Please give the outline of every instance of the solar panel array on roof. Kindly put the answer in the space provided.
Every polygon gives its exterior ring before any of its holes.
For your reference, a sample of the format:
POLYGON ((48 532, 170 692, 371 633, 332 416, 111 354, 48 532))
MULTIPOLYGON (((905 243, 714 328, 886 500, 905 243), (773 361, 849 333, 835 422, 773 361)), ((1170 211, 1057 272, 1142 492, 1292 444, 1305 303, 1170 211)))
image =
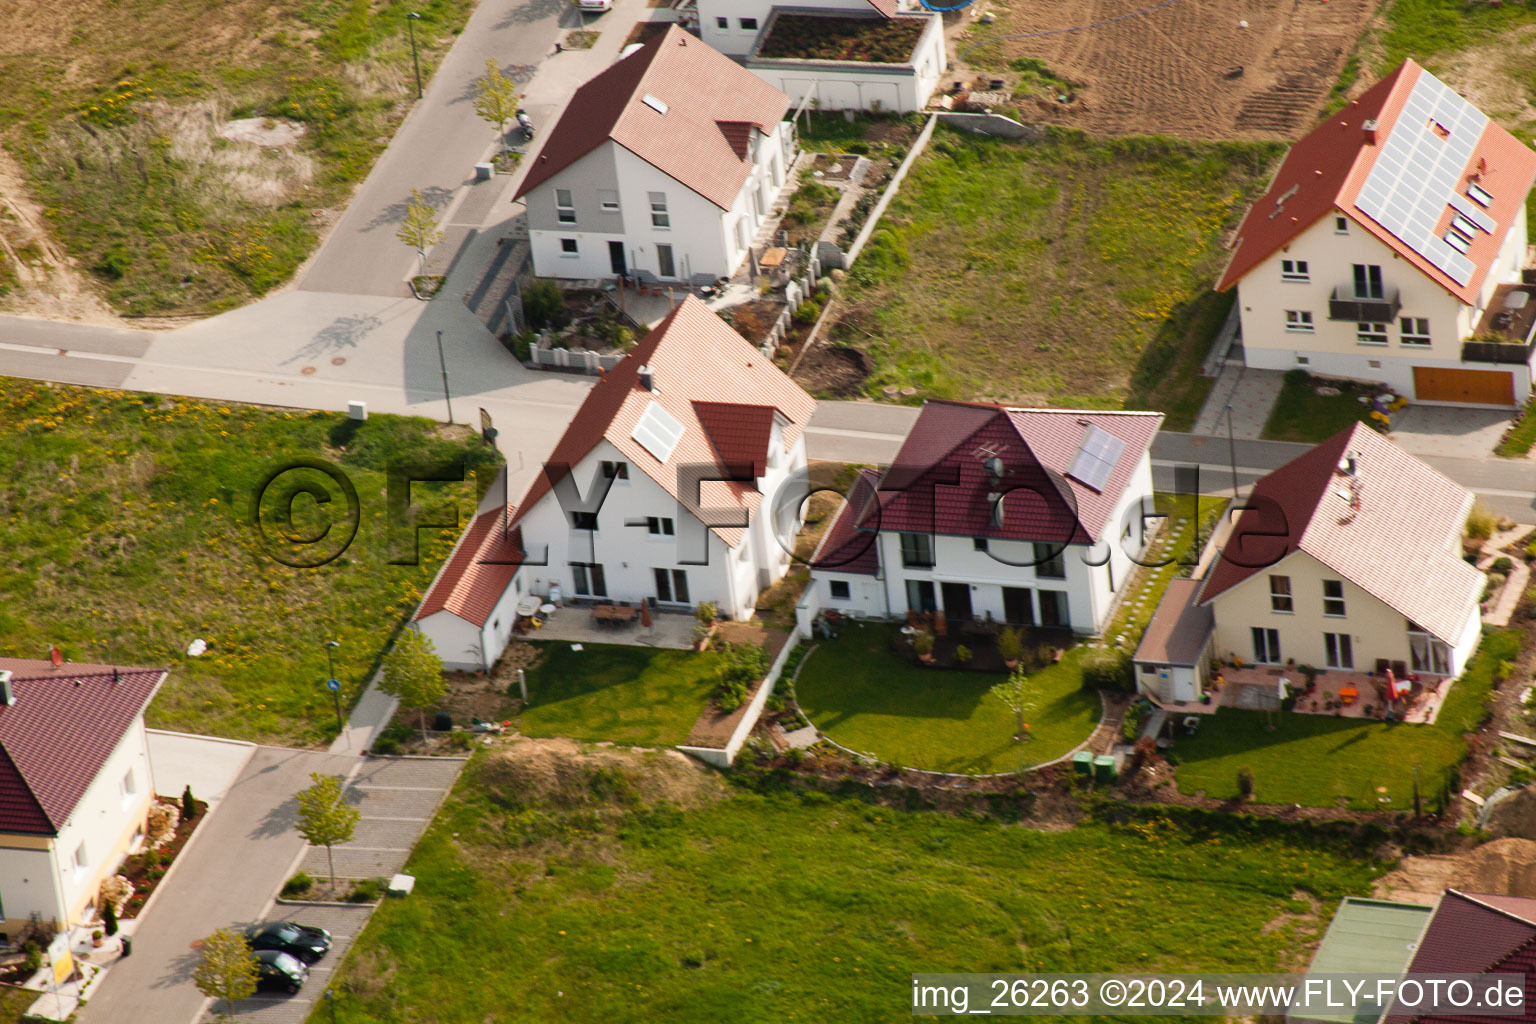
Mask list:
POLYGON ((1102 491, 1126 447, 1125 442, 1096 426, 1089 426, 1084 434, 1078 450, 1068 470, 1068 475, 1096 491, 1102 491))
POLYGON ((665 463, 683 435, 684 427, 653 399, 634 427, 631 436, 660 462, 665 463))
POLYGON ((1459 191, 1461 177, 1488 121, 1487 117, 1428 72, 1422 71, 1355 202, 1355 206, 1459 284, 1467 284, 1476 269, 1474 263, 1435 232, 1445 208, 1459 191))

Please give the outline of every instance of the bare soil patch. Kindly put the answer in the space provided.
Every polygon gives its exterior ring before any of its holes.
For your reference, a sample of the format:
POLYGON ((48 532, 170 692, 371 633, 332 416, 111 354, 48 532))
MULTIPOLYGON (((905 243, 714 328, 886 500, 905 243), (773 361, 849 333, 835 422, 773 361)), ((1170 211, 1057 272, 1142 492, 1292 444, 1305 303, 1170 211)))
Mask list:
POLYGON ((666 802, 687 808, 712 802, 727 795, 722 781, 705 767, 676 750, 647 750, 643 748, 619 748, 605 744, 588 745, 566 738, 519 738, 478 762, 476 783, 495 798, 501 797, 518 806, 567 806, 588 802, 593 795, 593 778, 609 778, 616 787, 632 787, 631 800, 649 804, 666 802))
POLYGON ((305 133, 305 126, 292 120, 253 117, 230 120, 219 128, 217 134, 224 139, 266 147, 280 147, 294 145, 305 133))
POLYGON ((843 398, 860 397, 864 391, 864 382, 873 369, 870 359, 862 350, 849 346, 821 344, 810 349, 793 373, 794 379, 813 394, 826 397, 843 398))
POLYGON ((1376 897, 1415 903, 1432 904, 1447 886, 1473 892, 1499 893, 1518 896, 1536 896, 1536 841, 1519 838, 1506 838, 1493 841, 1463 853, 1406 857, 1397 869, 1379 879, 1373 893, 1376 897))

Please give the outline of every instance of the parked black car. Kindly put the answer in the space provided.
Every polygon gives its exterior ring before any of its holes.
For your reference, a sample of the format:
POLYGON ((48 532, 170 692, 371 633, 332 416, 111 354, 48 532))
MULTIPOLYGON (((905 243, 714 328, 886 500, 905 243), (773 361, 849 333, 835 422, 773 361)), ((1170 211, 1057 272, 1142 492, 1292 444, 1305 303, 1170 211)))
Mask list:
POLYGON ((263 949, 255 952, 258 970, 258 986, 262 988, 283 990, 291 994, 298 992, 308 976, 309 968, 304 962, 294 956, 282 951, 270 949, 263 949))
POLYGON ((290 921, 276 921, 252 926, 246 933, 253 950, 274 950, 289 954, 309 964, 318 960, 331 948, 332 938, 328 930, 303 925, 290 921))

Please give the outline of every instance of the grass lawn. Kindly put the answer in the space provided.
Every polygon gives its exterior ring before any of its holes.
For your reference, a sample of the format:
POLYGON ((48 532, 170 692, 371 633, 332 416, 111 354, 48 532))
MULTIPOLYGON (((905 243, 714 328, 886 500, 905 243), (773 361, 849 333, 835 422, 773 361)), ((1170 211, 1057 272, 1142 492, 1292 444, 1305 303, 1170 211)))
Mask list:
POLYGON ((839 744, 895 764, 929 770, 981 774, 1008 772, 1057 758, 1088 738, 1099 718, 1101 706, 1097 693, 1083 691, 1079 661, 1085 649, 1074 648, 1059 662, 1033 675, 1040 697, 1040 709, 1029 717, 1032 739, 1021 743, 1014 740, 1018 718, 988 690, 1007 677, 1001 673, 924 668, 900 659, 890 648, 894 625, 849 623, 836 641, 821 641, 807 657, 795 685, 797 700, 816 727, 839 744))
POLYGON ((1470 668, 1455 683, 1434 725, 1370 722, 1317 715, 1283 714, 1275 732, 1265 731, 1265 713, 1224 708, 1202 723, 1197 735, 1179 740, 1173 752, 1180 761, 1175 780, 1183 793, 1204 789, 1207 796, 1225 800, 1238 796, 1237 773, 1242 766, 1252 769, 1257 803, 1297 803, 1309 806, 1334 806, 1345 803, 1354 809, 1411 808, 1413 774, 1416 767, 1425 806, 1434 806, 1439 789, 1466 754, 1464 734, 1478 728, 1491 687, 1493 666, 1501 659, 1514 660, 1519 650, 1519 631, 1507 630, 1486 636, 1470 668), (1377 786, 1386 786, 1387 803, 1378 802, 1377 786))
POLYGON ((1263 439, 1311 443, 1321 442, 1358 422, 1365 421, 1371 407, 1357 400, 1360 394, 1376 394, 1381 388, 1371 385, 1362 390, 1346 382, 1324 381, 1296 371, 1288 371, 1275 405, 1262 433, 1263 439), (1335 395, 1319 395, 1316 388, 1326 385, 1340 392, 1335 395))
POLYGON ((964 398, 1106 408, 1155 408, 1170 413, 1169 428, 1187 429, 1210 385, 1196 372, 1233 300, 1208 291, 1225 258, 1221 238, 1263 188, 1273 159, 1283 150, 1274 143, 1197 143, 1148 137, 1097 140, 1066 129, 1051 129, 1045 141, 1023 144, 941 129, 911 171, 851 273, 846 309, 831 338, 867 350, 876 366, 866 385, 873 395, 887 384, 914 385, 922 397, 964 398))
MULTIPOLYGON (((473 0, 75 0, 8 0, 0 22, 17 45, 0 48, 0 73, 10 85, 0 97, 0 137, 22 170, 49 229, 114 307, 131 314, 205 312, 236 306, 285 281, 312 250, 327 219, 312 212, 343 206, 414 102, 415 89, 406 14, 413 11, 423 76, 428 76, 468 16, 473 0), (236 119, 252 119, 252 128, 303 129, 299 138, 228 139, 219 129, 236 119)), ((0 227, 24 261, 41 251, 12 218, 0 227)))
MULTIPOLYGON (((593 773, 580 794, 567 782, 565 812, 485 778, 479 755, 406 866, 418 881, 410 899, 384 901, 337 973, 335 1019, 344 1024, 415 1024, 422 1021, 610 1021, 865 1022, 901 1020, 910 1015, 910 974, 917 971, 1275 970, 1317 931, 1307 896, 1329 907, 1344 894, 1364 892, 1382 868, 1356 852, 1296 846, 1276 839, 1190 833, 1163 822, 1045 832, 987 821, 874 807, 844 798, 732 792, 686 811, 632 800, 615 810, 596 796, 632 789, 612 768, 593 773)), ((330 1024, 329 1010, 317 1000, 310 1024, 330 1024)))
POLYGON ((1125 634, 1124 650, 1134 652, 1171 579, 1192 576, 1202 550, 1220 524, 1222 513, 1231 502, 1225 497, 1183 495, 1160 493, 1153 496, 1156 511, 1167 517, 1161 537, 1174 539, 1167 547, 1146 552, 1143 561, 1165 563, 1160 565, 1146 565, 1139 568, 1111 625, 1103 634, 1108 640, 1125 634), (1134 602, 1138 596, 1145 599, 1139 608, 1134 602))
POLYGON ((541 737, 558 736, 641 745, 675 745, 685 742, 716 684, 719 654, 625 645, 583 644, 583 651, 573 651, 569 643, 541 643, 541 661, 527 673, 530 702, 517 721, 522 734, 541 737))
POLYGON ((1528 403, 1520 414, 1520 418, 1507 438, 1501 441, 1495 450, 1495 455, 1511 458, 1524 458, 1536 442, 1536 404, 1528 403))
POLYGON ((0 1022, 22 1021, 25 1013, 39 997, 39 993, 14 989, 0 990, 0 1022))
MULTIPOLYGON (((394 627, 415 607, 457 531, 421 530, 421 565, 392 565, 390 558, 409 555, 409 532, 387 530, 383 467, 394 456, 471 456, 471 470, 500 460, 476 440, 421 419, 376 415, 360 426, 340 414, 296 412, 0 379, 0 463, 12 467, 0 492, 0 546, 10 558, 10 571, 0 576, 0 653, 41 659, 56 642, 70 660, 168 667, 171 675, 148 714, 150 726, 304 746, 334 733, 324 640, 339 639, 336 666, 346 701, 357 695, 394 627), (320 568, 291 568, 272 559, 249 518, 254 494, 264 475, 302 455, 338 464, 358 490, 360 509, 356 539, 343 556, 320 568), (194 659, 184 652, 197 637, 208 643, 207 653, 194 659)), ((330 506, 299 498, 291 533, 312 537, 328 524, 345 531, 344 498, 328 477, 308 470, 285 475, 261 505, 269 536, 284 532, 280 496, 288 484, 327 484, 330 506)), ((455 504, 462 523, 473 513, 476 487, 468 483, 414 485, 414 505, 435 520, 455 504)))

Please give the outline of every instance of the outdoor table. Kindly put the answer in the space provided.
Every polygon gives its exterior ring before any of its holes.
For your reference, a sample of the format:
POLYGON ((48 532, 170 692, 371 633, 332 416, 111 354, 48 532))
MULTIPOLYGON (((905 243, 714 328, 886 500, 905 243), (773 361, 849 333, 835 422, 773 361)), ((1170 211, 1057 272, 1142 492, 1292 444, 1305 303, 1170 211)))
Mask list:
POLYGON ((598 605, 593 607, 593 615, 595 620, 599 625, 606 624, 623 624, 633 621, 638 613, 638 609, 631 607, 624 607, 609 605, 598 605))
POLYGON ((786 259, 788 250, 780 247, 766 249, 759 260, 759 266, 763 268, 776 268, 782 265, 786 259))
POLYGON ((1352 686, 1348 686, 1340 689, 1339 696, 1345 705, 1352 704, 1359 695, 1358 689, 1352 686))

